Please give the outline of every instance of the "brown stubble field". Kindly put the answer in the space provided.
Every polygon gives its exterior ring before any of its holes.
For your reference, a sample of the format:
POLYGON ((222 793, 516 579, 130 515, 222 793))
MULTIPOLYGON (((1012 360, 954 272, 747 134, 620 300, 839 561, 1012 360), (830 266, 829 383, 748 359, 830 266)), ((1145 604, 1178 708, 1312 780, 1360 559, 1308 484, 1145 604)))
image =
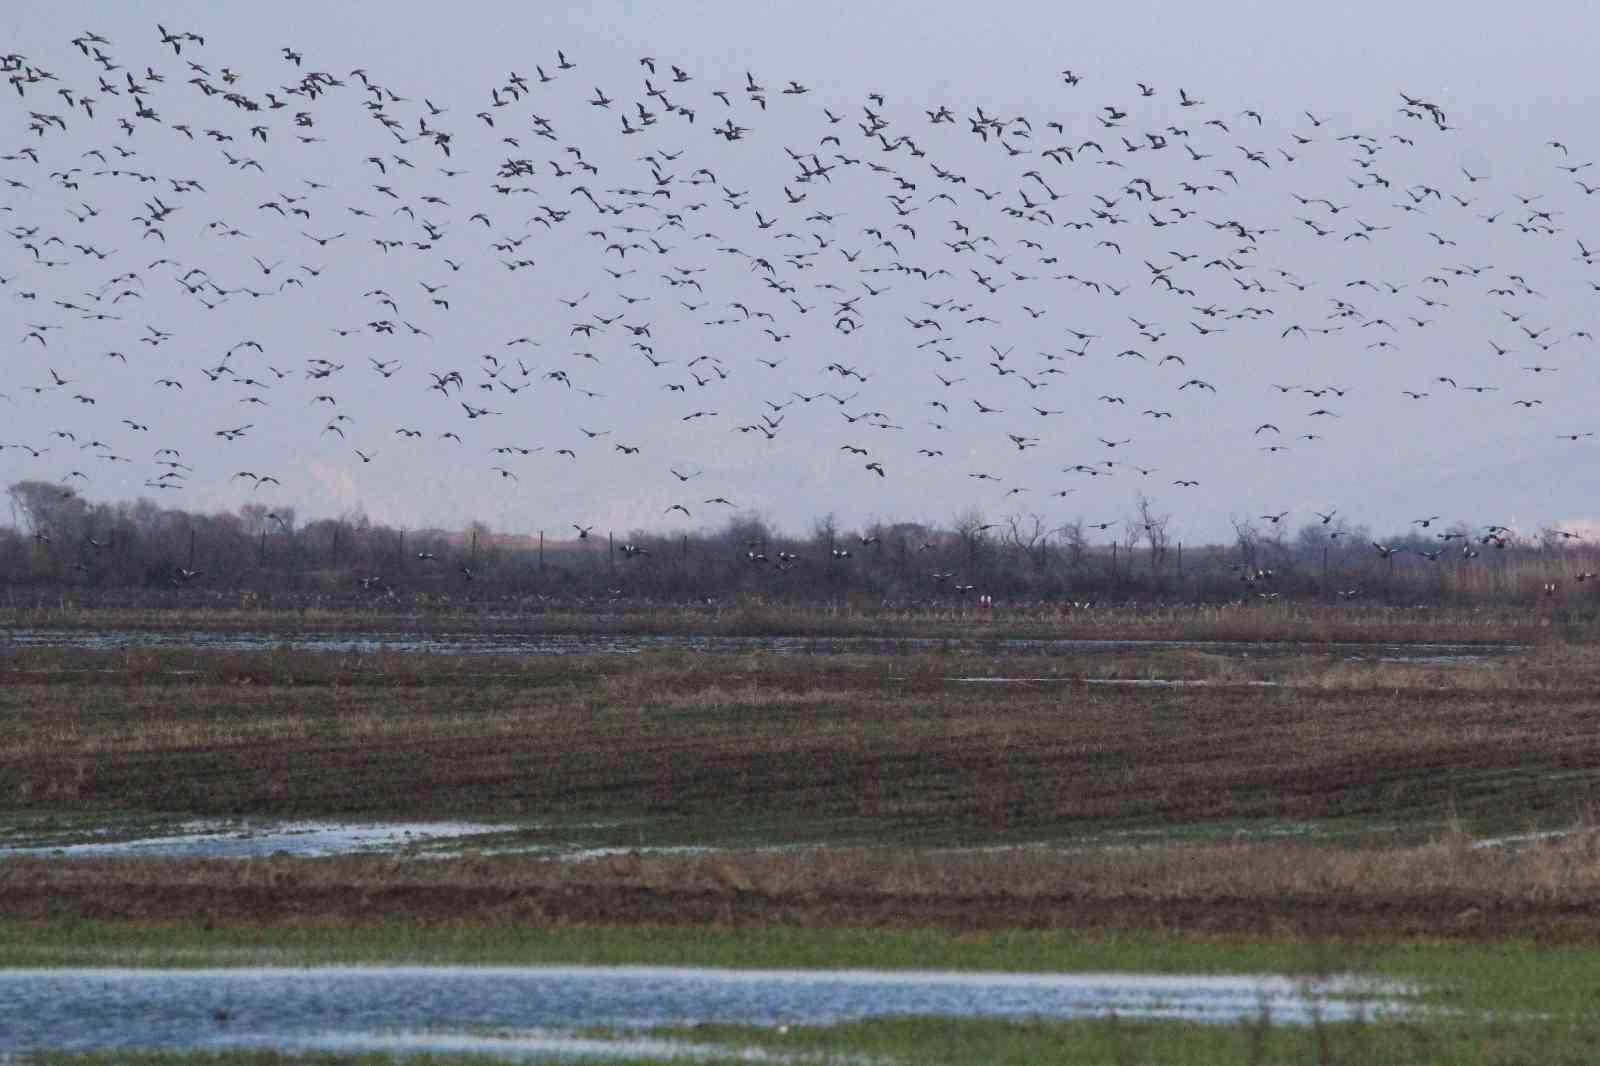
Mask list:
POLYGON ((1477 665, 1405 665, 1310 655, 1249 661, 1190 651, 1111 651, 1052 657, 966 655, 810 656, 657 653, 556 658, 290 652, 7 650, 0 659, 0 815, 15 825, 133 815, 509 819, 528 825, 615 825, 643 851, 584 862, 480 853, 422 862, 370 856, 246 861, 0 859, 0 918, 247 916, 523 917, 575 921, 775 921, 808 924, 1039 925, 1502 935, 1590 939, 1600 930, 1590 793, 1600 755, 1600 648, 1555 642, 1477 665), (1576 826, 1573 836, 1511 847, 1472 847, 1477 836, 1576 826), (712 854, 654 854, 653 843, 733 844, 712 854), (1088 679, 1206 681, 1184 688, 1091 684, 1088 679))
POLYGON ((961 597, 923 598, 900 604, 858 596, 833 602, 785 603, 754 597, 704 603, 655 603, 623 597, 470 596, 415 591, 396 596, 284 593, 265 600, 253 594, 193 589, 178 591, 11 593, 0 605, 0 627, 15 629, 140 630, 282 633, 438 634, 444 633, 867 637, 980 641, 995 639, 1147 639, 1204 641, 1499 642, 1510 643, 1588 639, 1600 610, 1587 593, 1560 600, 1471 605, 1356 600, 1243 598, 1219 602, 1141 602, 1088 604, 1018 598, 988 609, 961 597))

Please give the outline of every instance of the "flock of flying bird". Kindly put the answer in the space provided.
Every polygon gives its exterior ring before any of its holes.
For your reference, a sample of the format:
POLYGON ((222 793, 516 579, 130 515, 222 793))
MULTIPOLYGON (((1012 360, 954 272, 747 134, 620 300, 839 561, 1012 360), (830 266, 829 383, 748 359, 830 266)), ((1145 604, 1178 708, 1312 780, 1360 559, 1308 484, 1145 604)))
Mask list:
MULTIPOLYGON (((1358 404, 1378 403, 1328 369, 1289 385, 1242 368, 1229 350, 1268 337, 1286 365, 1336 367, 1363 359, 1410 379, 1384 403, 1458 402, 1463 424, 1486 402, 1538 416, 1593 338, 1581 324, 1551 320, 1542 286, 1568 283, 1457 253, 1490 233, 1499 250, 1560 245, 1584 271, 1600 258, 1569 217, 1600 188, 1592 163, 1558 140, 1544 146, 1550 188, 1499 189, 1491 175, 1432 163, 1457 128, 1439 103, 1402 92, 1373 129, 1348 129, 1315 112, 1219 106, 1179 86, 1104 86, 1066 69, 1042 113, 1005 115, 979 105, 923 104, 876 91, 845 100, 799 80, 701 70, 648 55, 603 78, 562 50, 494 81, 467 103, 283 46, 264 70, 231 66, 205 32, 156 24, 142 41, 83 32, 50 68, 21 53, 0 57, 11 121, 0 138, 0 211, 9 240, 0 269, 0 303, 15 326, 0 401, 13 428, 0 435, 0 474, 59 482, 66 497, 103 482, 162 493, 232 481, 255 493, 295 491, 313 463, 351 480, 386 466, 402 492, 424 450, 449 449, 460 480, 514 493, 600 501, 623 463, 646 467, 659 520, 698 521, 748 505, 764 460, 793 451, 786 480, 891 479, 933 468, 949 501, 1028 509, 1111 482, 1184 493, 1210 485, 1205 469, 1185 468, 1186 441, 1227 437, 1265 463, 1281 452, 1314 482, 1317 451, 1358 404), (1384 277, 1401 241, 1434 249, 1436 266, 1417 276, 1384 277), (1442 323, 1464 322, 1482 342, 1470 359, 1431 350, 1442 323), (1257 417, 1227 426, 1215 406, 1229 392, 1257 417), (479 338, 512 318, 531 323, 489 344, 479 338), (43 417, 52 427, 38 439, 8 439, 43 417), (272 341, 300 324, 311 341, 272 341)), ((1582 427, 1529 422, 1529 434, 1574 444, 1596 436, 1582 427)), ((1465 546, 1503 542, 1501 526, 1465 546)), ((593 517, 568 514, 582 538, 593 517)))

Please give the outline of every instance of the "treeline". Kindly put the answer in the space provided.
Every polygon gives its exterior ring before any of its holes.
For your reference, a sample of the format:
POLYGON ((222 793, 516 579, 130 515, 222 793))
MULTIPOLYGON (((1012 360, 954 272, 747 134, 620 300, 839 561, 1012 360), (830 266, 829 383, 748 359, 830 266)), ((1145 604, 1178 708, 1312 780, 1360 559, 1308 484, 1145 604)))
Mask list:
POLYGON ((686 533, 571 531, 546 541, 541 533, 499 533, 478 522, 463 530, 392 528, 358 514, 299 523, 293 506, 250 504, 236 511, 205 514, 160 506, 153 500, 93 503, 55 484, 24 480, 7 489, 14 524, 0 530, 0 581, 14 590, 55 588, 180 590, 192 587, 240 591, 258 597, 304 593, 380 596, 404 590, 476 597, 627 596, 667 602, 756 596, 778 603, 852 598, 910 603, 941 598, 1210 601, 1256 598, 1362 598, 1398 602, 1500 603, 1554 597, 1583 597, 1600 588, 1600 551, 1565 531, 1543 530, 1535 535, 1432 526, 1383 541, 1380 553, 1369 530, 1331 521, 1290 528, 1279 521, 1237 521, 1229 544, 1186 545, 1170 534, 1170 518, 1142 499, 1120 523, 1054 523, 1032 513, 987 520, 975 510, 956 515, 947 526, 898 521, 845 530, 830 516, 818 519, 807 536, 782 534, 757 515, 734 515, 721 530, 686 533))

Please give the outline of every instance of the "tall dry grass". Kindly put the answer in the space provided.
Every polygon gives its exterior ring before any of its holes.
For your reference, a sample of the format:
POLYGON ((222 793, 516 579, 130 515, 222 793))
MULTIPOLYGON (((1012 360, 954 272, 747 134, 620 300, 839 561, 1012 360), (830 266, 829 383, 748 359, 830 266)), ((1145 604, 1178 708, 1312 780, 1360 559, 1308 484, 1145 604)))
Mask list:
POLYGON ((527 856, 470 854, 420 862, 392 856, 361 855, 309 859, 280 856, 235 860, 120 858, 75 859, 13 858, 0 865, 0 895, 8 888, 186 885, 229 890, 291 886, 311 893, 334 888, 357 893, 398 889, 574 890, 604 887, 668 893, 752 893, 779 900, 840 899, 1046 900, 1241 901, 1341 900, 1351 903, 1451 898, 1485 906, 1590 906, 1600 892, 1600 832, 1578 825, 1565 836, 1490 846, 1448 832, 1421 844, 1388 847, 1286 846, 1262 843, 1075 848, 1013 847, 973 850, 827 847, 664 855, 641 850, 578 861, 527 856))
POLYGON ((901 602, 855 599, 785 604, 750 595, 713 603, 659 603, 641 599, 515 597, 503 600, 477 600, 420 593, 394 599, 307 598, 302 602, 243 601, 232 593, 102 599, 63 594, 0 602, 0 628, 147 629, 296 634, 473 632, 615 635, 672 635, 860 637, 967 639, 1035 638, 1290 641, 1535 641, 1555 638, 1590 639, 1600 621, 1600 602, 1570 590, 1549 598, 1540 591, 1550 573, 1530 565, 1473 577, 1503 590, 1517 602, 1419 603, 1413 600, 1330 602, 1320 597, 1265 600, 1251 596, 1228 602, 1099 601, 1093 604, 1023 597, 1002 599, 989 609, 962 598, 901 602))

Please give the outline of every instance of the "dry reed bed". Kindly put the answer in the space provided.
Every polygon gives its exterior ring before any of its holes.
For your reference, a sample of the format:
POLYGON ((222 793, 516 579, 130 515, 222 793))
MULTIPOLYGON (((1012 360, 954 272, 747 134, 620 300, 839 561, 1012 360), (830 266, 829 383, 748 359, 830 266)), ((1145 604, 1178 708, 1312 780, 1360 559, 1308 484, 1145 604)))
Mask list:
POLYGON ((1600 932, 1600 848, 1592 831, 1508 849, 1473 849, 1451 835, 1420 846, 1379 849, 1307 849, 1244 845, 1065 851, 1034 849, 963 852, 896 849, 815 849, 674 856, 628 854, 582 862, 476 855, 422 862, 375 856, 308 859, 277 857, 250 860, 16 859, 0 864, 0 921, 178 919, 189 921, 514 921, 535 925, 574 922, 763 924, 981 929, 1036 928, 1355 936, 1530 937, 1550 942, 1591 943, 1600 932))
POLYGON ((1122 828, 1270 818, 1436 825, 1451 802, 1476 826, 1581 819, 1600 758, 1599 652, 1559 644, 1504 663, 1472 668, 1349 663, 1323 656, 1244 663, 1184 651, 1075 657, 664 655, 522 658, 163 651, 107 652, 22 651, 0 655, 0 803, 14 810, 164 812, 196 815, 646 817, 711 828, 759 817, 794 839, 946 840, 1030 839, 1122 828), (1126 676, 1196 676, 1222 682, 1215 687, 1160 689, 1074 684, 1069 678, 1116 672, 1126 676), (951 676, 1051 676, 1065 683, 962 685, 951 676), (1275 688, 1238 685, 1266 673, 1286 683, 1275 688))
POLYGON ((0 627, 298 632, 463 632, 663 635, 782 636, 870 636, 977 640, 1009 638, 1403 642, 1529 642, 1556 638, 1588 640, 1600 629, 1600 604, 1546 602, 1505 606, 1393 606, 1367 602, 1278 601, 1217 604, 1113 604, 1085 607, 1060 601, 1014 601, 987 610, 964 600, 908 606, 861 604, 773 604, 747 598, 721 606, 529 599, 486 601, 418 595, 399 602, 312 596, 292 606, 264 605, 222 592, 98 604, 67 597, 38 597, 32 603, 0 605, 0 627))
POLYGON ((1502 846, 1476 846, 1466 837, 1447 832, 1423 844, 1377 848, 1279 846, 1261 843, 1073 848, 1030 846, 977 849, 940 849, 832 847, 668 853, 634 851, 575 861, 540 856, 473 853, 420 861, 397 855, 357 855, 314 858, 276 856, 248 859, 167 859, 140 857, 62 859, 17 856, 0 865, 0 895, 23 886, 168 886, 345 888, 355 891, 386 888, 577 888, 597 886, 644 888, 669 892, 736 891, 783 897, 828 896, 1201 899, 1335 896, 1386 899, 1468 895, 1496 905, 1562 903, 1600 906, 1600 832, 1581 826, 1562 836, 1502 846))
POLYGON ((887 687, 938 690, 962 681, 992 679, 1041 685, 1086 680, 1200 681, 1219 686, 1271 683, 1280 686, 1320 689, 1576 692, 1600 689, 1600 644, 1549 642, 1520 651, 1411 662, 1306 646, 1300 653, 1232 654, 1185 648, 1080 648, 1057 654, 903 650, 892 654, 708 654, 658 650, 629 656, 601 654, 551 656, 500 654, 457 655, 407 651, 337 652, 289 649, 245 650, 174 648, 80 649, 0 647, 0 680, 11 686, 106 688, 146 687, 183 692, 206 686, 239 689, 255 686, 341 690, 481 687, 503 693, 547 689, 568 694, 592 692, 609 699, 747 686, 792 692, 813 689, 857 694, 887 687))

